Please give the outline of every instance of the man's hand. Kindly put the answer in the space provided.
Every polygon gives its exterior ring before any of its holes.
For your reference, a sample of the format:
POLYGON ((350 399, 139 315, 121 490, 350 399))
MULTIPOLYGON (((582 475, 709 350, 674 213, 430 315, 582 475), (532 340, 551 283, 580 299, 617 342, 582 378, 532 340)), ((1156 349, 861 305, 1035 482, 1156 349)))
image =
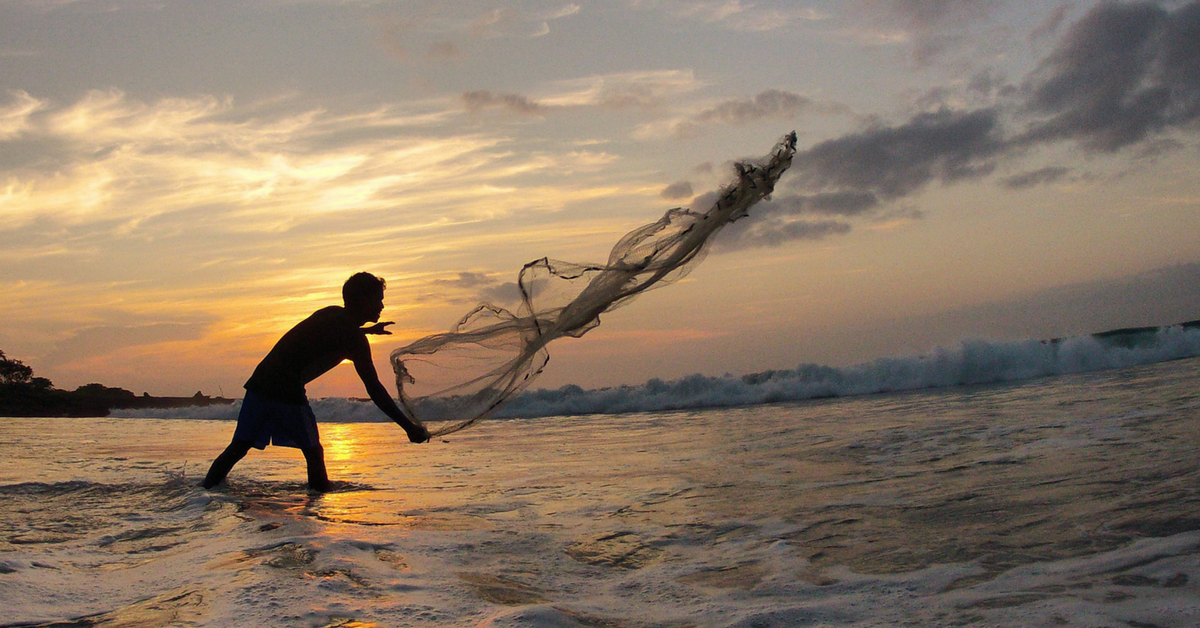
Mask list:
POLYGON ((423 425, 415 424, 410 427, 404 427, 407 433, 411 443, 421 443, 428 442, 431 437, 427 429, 423 425))
POLYGON ((362 331, 367 334, 384 335, 391 335, 391 332, 386 329, 386 326, 394 324, 391 320, 387 322, 380 322, 368 327, 362 328, 362 331))

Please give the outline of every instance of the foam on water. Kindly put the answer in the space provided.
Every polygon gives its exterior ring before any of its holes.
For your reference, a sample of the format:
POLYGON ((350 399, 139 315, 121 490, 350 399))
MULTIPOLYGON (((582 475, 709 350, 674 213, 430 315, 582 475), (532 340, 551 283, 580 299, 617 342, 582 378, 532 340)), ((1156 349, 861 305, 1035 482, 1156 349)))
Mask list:
POLYGON ((983 386, 715 410, 490 422, 446 441, 413 447, 395 425, 325 424, 321 432, 337 491, 321 496, 304 491, 302 457, 293 450, 253 451, 220 491, 204 491, 193 485, 233 431, 231 422, 137 419, 4 419, 0 432, 0 624, 100 626, 429 626, 640 627, 945 626, 1186 626, 1200 623, 1200 467, 1194 452, 1200 447, 1200 359, 999 386, 983 386))

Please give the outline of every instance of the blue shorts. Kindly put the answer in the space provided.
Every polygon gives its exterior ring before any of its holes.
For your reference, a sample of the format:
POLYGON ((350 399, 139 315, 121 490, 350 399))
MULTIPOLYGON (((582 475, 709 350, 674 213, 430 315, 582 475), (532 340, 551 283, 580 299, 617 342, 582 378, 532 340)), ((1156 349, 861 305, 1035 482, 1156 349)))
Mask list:
POLYGON ((298 405, 278 402, 247 390, 243 400, 233 438, 251 443, 253 447, 262 450, 269 444, 303 449, 314 448, 320 446, 319 436, 315 417, 311 408, 307 403, 298 405))

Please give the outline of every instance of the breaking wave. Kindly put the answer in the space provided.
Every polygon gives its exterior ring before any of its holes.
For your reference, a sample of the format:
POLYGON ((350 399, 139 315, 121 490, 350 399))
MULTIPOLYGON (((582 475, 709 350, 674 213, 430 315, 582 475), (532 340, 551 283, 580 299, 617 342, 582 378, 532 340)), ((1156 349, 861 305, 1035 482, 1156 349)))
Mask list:
MULTIPOLYGON (((1200 320, 1173 326, 1126 329, 1054 340, 994 341, 970 340, 948 348, 940 348, 923 355, 881 359, 859 365, 839 368, 812 364, 746 375, 713 377, 696 374, 671 381, 652 379, 643 384, 587 390, 575 385, 526 391, 514 397, 496 418, 528 418, 563 415, 605 414, 737 406, 1014 381, 1127 367, 1200 356, 1200 320)), ((390 421, 368 400, 325 398, 311 401, 315 414, 321 422, 385 422, 390 421)), ((160 410, 114 411, 113 416, 133 417, 235 419, 241 403, 232 406, 160 410)))
POLYGON ((575 386, 527 392, 513 400, 500 416, 519 417, 636 412, 723 407, 1027 380, 1036 378, 1142 365, 1200 355, 1200 321, 1171 327, 1124 330, 1048 341, 1030 340, 1009 342, 965 341, 953 348, 939 348, 925 355, 882 359, 842 369, 806 363, 794 369, 769 371, 741 376, 710 377, 697 374, 672 381, 653 379, 641 385, 588 390, 575 386))

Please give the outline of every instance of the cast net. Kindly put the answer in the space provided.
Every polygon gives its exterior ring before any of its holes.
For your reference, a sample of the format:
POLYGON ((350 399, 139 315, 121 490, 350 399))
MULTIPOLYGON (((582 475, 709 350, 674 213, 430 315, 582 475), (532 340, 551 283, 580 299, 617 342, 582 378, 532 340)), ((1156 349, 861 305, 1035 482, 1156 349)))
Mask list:
POLYGON ((507 401, 530 385, 548 363, 547 344, 564 336, 579 337, 600 324, 600 315, 624 305, 646 290, 667 285, 685 276, 702 258, 711 239, 723 226, 746 216, 751 206, 769 195, 794 156, 796 140, 794 131, 781 140, 767 157, 757 162, 736 163, 737 179, 722 189, 713 205, 703 213, 680 208, 670 209, 659 221, 637 228, 618 240, 605 264, 578 264, 542 258, 524 265, 518 279, 522 301, 516 313, 489 303, 479 304, 448 332, 429 336, 390 353, 402 407, 421 423, 439 423, 430 429, 433 437, 456 432, 494 414, 507 401))

